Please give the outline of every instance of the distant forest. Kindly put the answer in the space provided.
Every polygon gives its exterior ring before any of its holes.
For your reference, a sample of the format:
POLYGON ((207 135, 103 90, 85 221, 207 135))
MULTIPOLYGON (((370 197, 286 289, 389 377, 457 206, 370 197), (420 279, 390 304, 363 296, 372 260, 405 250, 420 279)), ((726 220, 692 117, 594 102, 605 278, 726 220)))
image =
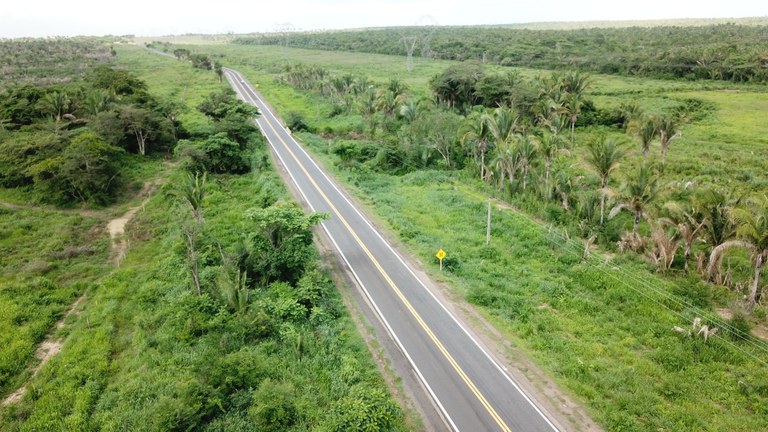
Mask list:
POLYGON ((451 60, 476 60, 486 63, 507 66, 553 69, 569 68, 598 73, 663 78, 722 80, 737 82, 768 82, 768 26, 754 26, 730 24, 718 24, 698 27, 678 26, 611 28, 596 28, 569 30, 538 30, 492 27, 411 27, 316 33, 266 34, 240 37, 232 41, 238 44, 277 45, 287 44, 291 47, 398 55, 406 55, 407 47, 412 47, 414 56, 451 60))

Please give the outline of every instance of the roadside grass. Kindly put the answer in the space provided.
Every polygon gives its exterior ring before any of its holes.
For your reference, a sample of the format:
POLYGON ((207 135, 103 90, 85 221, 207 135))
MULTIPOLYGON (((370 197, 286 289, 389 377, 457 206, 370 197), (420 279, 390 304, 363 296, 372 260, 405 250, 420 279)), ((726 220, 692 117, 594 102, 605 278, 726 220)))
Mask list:
POLYGON ((0 206, 0 394, 5 395, 20 385, 26 377, 25 371, 32 361, 36 347, 47 335, 77 297, 89 290, 96 279, 104 273, 110 245, 104 236, 103 221, 95 217, 84 217, 75 213, 53 212, 30 209, 7 209, 0 206))
POLYGON ((741 333, 710 310, 710 303, 731 298, 725 289, 704 284, 694 277, 664 278, 652 273, 648 265, 627 255, 582 257, 584 246, 579 241, 569 240, 557 229, 546 226, 522 214, 494 206, 491 245, 485 246, 486 194, 466 185, 461 174, 442 171, 421 171, 398 177, 366 172, 361 174, 342 170, 324 151, 325 140, 304 133, 301 137, 363 202, 385 228, 394 232, 424 264, 430 274, 477 307, 498 328, 587 406, 598 422, 609 430, 718 430, 750 431, 768 428, 768 397, 763 384, 767 378, 768 344, 741 333), (701 338, 685 338, 672 330, 673 325, 689 329, 696 316, 720 330, 721 334, 705 343, 701 338), (440 274, 434 254, 440 247, 448 252, 440 274))

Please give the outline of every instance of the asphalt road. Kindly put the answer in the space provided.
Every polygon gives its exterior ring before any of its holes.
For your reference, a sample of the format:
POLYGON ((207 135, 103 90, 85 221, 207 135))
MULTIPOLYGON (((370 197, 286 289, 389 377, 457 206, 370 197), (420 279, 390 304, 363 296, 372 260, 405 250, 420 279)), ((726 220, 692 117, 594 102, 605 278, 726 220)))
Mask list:
POLYGON ((256 91, 239 72, 224 68, 225 75, 234 89, 243 100, 258 107, 262 115, 257 118, 258 125, 311 211, 330 213, 331 217, 321 225, 363 290, 374 310, 444 417, 447 429, 458 431, 558 431, 555 426, 483 347, 468 329, 460 323, 416 275, 401 256, 374 228, 365 216, 346 197, 339 187, 312 159, 281 125, 256 91))

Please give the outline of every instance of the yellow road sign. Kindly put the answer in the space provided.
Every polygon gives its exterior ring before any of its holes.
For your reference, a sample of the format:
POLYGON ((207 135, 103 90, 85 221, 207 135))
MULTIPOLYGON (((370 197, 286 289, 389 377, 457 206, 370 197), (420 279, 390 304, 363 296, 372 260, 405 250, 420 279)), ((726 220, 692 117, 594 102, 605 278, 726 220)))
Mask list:
POLYGON ((440 260, 442 261, 445 257, 446 256, 446 252, 444 250, 440 249, 436 254, 435 256, 440 260))

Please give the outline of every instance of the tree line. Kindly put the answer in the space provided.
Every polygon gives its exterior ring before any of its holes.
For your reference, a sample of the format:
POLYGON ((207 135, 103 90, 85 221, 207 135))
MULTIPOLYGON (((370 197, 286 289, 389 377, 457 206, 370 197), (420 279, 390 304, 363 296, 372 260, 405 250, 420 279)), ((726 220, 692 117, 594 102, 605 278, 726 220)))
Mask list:
MULTIPOLYGON (((291 33, 290 46, 302 48, 374 53, 393 55, 406 55, 403 35, 418 38, 414 54, 426 58, 464 61, 471 60, 497 65, 550 69, 568 68, 588 72, 661 78, 676 78, 696 80, 722 80, 736 82, 768 82, 768 61, 763 54, 768 46, 768 26, 756 25, 717 24, 697 27, 674 26, 617 28, 598 28, 571 30, 535 30, 498 27, 416 27, 316 33, 291 33)), ((264 34, 237 38, 232 43, 278 45, 286 43, 281 35, 264 34)))

